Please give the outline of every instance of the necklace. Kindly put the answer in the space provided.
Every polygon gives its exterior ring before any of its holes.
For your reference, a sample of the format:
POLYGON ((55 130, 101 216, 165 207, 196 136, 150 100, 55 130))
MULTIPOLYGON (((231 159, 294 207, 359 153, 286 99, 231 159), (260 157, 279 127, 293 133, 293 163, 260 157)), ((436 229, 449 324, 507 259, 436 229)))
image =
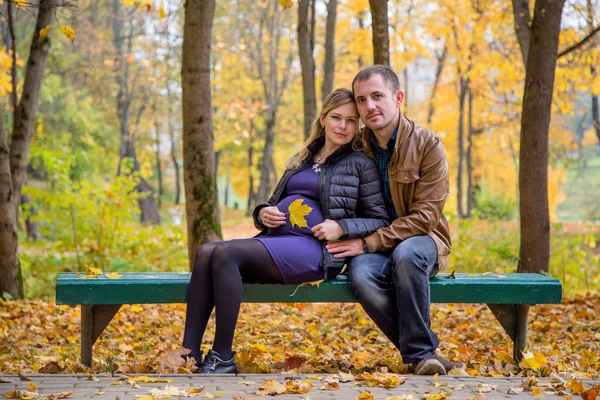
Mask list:
POLYGON ((315 173, 319 173, 321 170, 321 162, 320 164, 321 159, 320 157, 316 157, 313 164, 312 168, 315 173))

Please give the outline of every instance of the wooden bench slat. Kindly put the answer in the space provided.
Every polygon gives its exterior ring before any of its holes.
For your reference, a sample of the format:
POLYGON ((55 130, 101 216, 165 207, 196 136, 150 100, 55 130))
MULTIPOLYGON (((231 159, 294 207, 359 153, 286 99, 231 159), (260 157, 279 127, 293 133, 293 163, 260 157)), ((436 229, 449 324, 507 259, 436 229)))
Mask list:
MULTIPOLYGON (((62 273, 57 280, 56 304, 85 305, 171 303, 186 303, 190 273, 126 273, 119 279, 109 279, 102 275, 95 279, 81 279, 76 273, 62 273)), ((442 273, 431 280, 431 303, 476 303, 499 304, 559 304, 562 298, 562 285, 558 279, 538 274, 456 274, 456 279, 445 278, 446 273, 442 273)), ((323 283, 318 287, 311 285, 306 285, 299 288, 295 285, 263 284, 244 284, 244 302, 356 302, 351 292, 350 283, 346 280, 335 279, 323 283)))

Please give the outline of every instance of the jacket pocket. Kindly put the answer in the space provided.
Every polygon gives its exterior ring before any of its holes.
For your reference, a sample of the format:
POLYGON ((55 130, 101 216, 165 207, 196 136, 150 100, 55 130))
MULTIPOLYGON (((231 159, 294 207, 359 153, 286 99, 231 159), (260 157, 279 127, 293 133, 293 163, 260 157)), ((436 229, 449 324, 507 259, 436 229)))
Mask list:
POLYGON ((420 175, 418 170, 411 170, 407 171, 398 171, 394 176, 394 180, 401 183, 406 184, 413 182, 419 179, 420 175))

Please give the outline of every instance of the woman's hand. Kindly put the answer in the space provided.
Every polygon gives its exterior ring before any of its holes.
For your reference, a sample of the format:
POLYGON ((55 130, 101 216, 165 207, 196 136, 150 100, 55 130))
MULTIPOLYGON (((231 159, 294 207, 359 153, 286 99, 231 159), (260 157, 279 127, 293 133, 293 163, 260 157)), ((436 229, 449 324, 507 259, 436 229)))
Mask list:
POLYGON ((277 207, 273 206, 268 206, 270 207, 265 207, 260 210, 259 214, 259 218, 263 225, 269 228, 276 228, 286 224, 286 218, 285 214, 280 211, 277 207))
POLYGON ((340 225, 336 222, 332 220, 326 219, 321 224, 315 225, 312 229, 314 236, 321 240, 333 241, 338 239, 344 234, 343 230, 340 225))

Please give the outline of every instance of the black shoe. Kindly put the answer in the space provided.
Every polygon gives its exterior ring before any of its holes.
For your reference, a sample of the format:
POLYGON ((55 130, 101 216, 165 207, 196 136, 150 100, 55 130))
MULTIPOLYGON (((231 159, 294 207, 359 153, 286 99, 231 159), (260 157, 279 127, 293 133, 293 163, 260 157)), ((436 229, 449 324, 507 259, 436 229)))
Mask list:
POLYGON ((219 353, 211 349, 205 357, 203 362, 198 364, 198 369, 197 373, 204 374, 237 374, 238 372, 237 365, 235 361, 235 352, 233 352, 231 359, 227 361, 222 360, 219 353))

